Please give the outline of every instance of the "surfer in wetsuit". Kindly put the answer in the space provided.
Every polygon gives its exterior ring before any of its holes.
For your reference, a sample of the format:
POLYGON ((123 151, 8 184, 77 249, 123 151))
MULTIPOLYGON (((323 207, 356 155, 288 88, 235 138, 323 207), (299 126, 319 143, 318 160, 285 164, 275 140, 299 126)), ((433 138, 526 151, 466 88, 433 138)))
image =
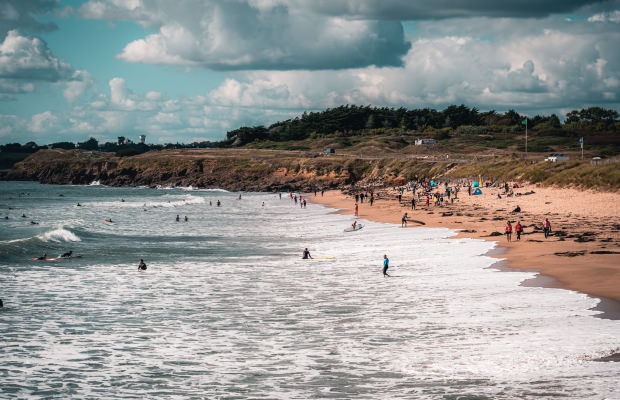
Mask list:
POLYGON ((306 247, 305 250, 304 250, 302 259, 312 259, 312 258, 308 249, 306 247))
POLYGON ((405 212, 401 220, 401 227, 406 227, 407 225, 408 220, 408 216, 405 212))
POLYGON ((70 252, 67 252, 61 255, 61 258, 65 258, 73 256, 72 255, 72 251, 68 251, 70 252))
POLYGON ((352 229, 355 230, 356 230, 357 226, 357 221, 354 221, 352 224, 352 229))
POLYGON ((37 260, 43 260, 47 259, 47 255, 45 252, 42 256, 37 258, 37 260))
POLYGON ((176 222, 179 222, 180 220, 180 218, 178 214, 176 217, 176 222))
POLYGON ((383 270, 383 276, 386 277, 386 276, 389 277, 391 276, 388 274, 387 275, 387 270, 389 266, 389 260, 387 257, 387 255, 384 255, 383 270))
POLYGON ((141 270, 142 271, 147 269, 147 265, 144 263, 143 259, 140 259, 140 264, 139 262, 138 270, 141 270))

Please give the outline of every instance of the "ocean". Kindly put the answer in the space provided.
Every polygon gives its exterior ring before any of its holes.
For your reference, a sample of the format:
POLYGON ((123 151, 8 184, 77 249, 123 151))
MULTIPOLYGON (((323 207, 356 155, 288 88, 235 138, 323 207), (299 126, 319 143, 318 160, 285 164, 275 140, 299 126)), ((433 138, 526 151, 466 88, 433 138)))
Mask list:
POLYGON ((593 360, 619 349, 620 321, 597 318, 596 299, 568 290, 520 286, 521 282, 536 275, 530 272, 503 272, 491 266, 497 260, 486 255, 495 243, 454 237, 454 230, 430 228, 401 229, 395 225, 367 222, 361 231, 343 233, 354 219, 310 202, 303 210, 284 194, 241 193, 187 188, 114 188, 94 184, 89 186, 43 185, 30 182, 0 182, 0 217, 10 217, 0 220, 0 325, 0 398, 70 398, 125 399, 129 398, 282 399, 336 398, 359 399, 409 399, 620 398, 620 365, 593 360), (69 250, 83 257, 50 261, 30 260, 45 253, 53 258, 69 250), (383 254, 389 256, 391 278, 382 277, 383 254), (304 247, 315 257, 334 259, 301 260, 304 247), (146 272, 137 271, 140 258, 149 266, 146 272))

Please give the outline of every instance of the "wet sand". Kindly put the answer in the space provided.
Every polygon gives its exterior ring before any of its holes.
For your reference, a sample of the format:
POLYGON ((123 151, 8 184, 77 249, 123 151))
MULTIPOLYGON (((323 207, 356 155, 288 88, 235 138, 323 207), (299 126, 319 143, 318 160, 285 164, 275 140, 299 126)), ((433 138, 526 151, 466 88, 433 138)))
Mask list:
MULTIPOLYGON (((511 268, 540 271, 541 277, 523 283, 529 285, 563 288, 582 292, 595 297, 606 298, 597 308, 611 318, 620 317, 620 194, 527 186, 513 190, 522 196, 496 198, 503 190, 493 188, 483 188, 483 195, 469 196, 466 189, 461 191, 453 203, 445 201, 443 206, 426 205, 426 198, 416 204, 416 211, 411 208, 412 192, 405 192, 400 204, 397 198, 397 192, 392 189, 375 190, 376 199, 372 208, 367 201, 358 203, 360 218, 378 222, 400 224, 405 211, 410 219, 418 222, 408 222, 408 228, 419 226, 442 227, 459 230, 458 237, 465 237, 497 241, 499 249, 490 256, 508 260, 504 264, 511 268), (546 240, 542 231, 543 219, 548 217, 552 227, 552 233, 546 240), (504 232, 507 219, 513 223, 512 242, 508 243, 504 232), (514 227, 519 220, 524 228, 521 240, 517 242, 514 227), (511 212, 519 204, 522 212, 516 213, 511 212), (533 190, 535 194, 523 195, 533 190)), ((354 195, 339 191, 327 191, 323 196, 310 194, 306 197, 309 201, 338 209, 341 214, 353 214, 355 205, 354 195)))

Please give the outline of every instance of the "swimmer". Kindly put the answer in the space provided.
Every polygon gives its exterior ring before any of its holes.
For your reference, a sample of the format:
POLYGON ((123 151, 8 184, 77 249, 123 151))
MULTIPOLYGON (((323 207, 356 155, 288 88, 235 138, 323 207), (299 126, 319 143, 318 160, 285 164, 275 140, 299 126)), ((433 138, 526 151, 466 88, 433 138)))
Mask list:
POLYGON ((188 218, 186 215, 184 218, 185 223, 186 222, 188 222, 188 218))
POLYGON ((143 259, 140 259, 140 264, 139 262, 138 270, 143 271, 147 269, 147 265, 144 263, 143 259))
POLYGON ((179 215, 176 215, 176 222, 179 222, 180 220, 180 219, 179 215))
POLYGON ((30 221, 31 226, 32 225, 36 225, 40 223, 34 221, 30 221))

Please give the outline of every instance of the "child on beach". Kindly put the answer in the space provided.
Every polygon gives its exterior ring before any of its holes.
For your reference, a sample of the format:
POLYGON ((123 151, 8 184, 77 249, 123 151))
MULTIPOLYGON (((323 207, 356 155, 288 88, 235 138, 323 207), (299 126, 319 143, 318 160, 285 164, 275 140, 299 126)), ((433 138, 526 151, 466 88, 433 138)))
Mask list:
POLYGON ((507 221, 507 223, 505 229, 505 233, 507 237, 507 241, 510 242, 511 242, 512 226, 510 222, 511 221, 507 221))

